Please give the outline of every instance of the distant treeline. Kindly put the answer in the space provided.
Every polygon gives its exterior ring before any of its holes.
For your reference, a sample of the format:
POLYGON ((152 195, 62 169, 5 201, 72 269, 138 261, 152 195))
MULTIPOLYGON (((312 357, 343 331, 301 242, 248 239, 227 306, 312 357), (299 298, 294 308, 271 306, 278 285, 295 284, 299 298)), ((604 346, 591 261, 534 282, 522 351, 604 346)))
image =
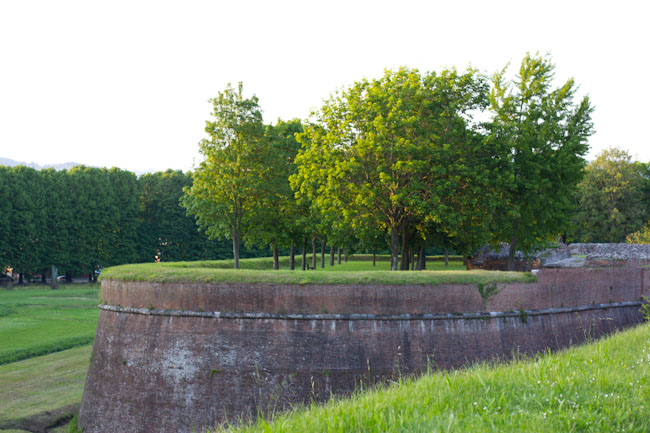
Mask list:
MULTIPOLYGON (((179 203, 183 188, 192 184, 191 175, 171 170, 137 177, 134 173, 116 168, 108 169, 79 166, 68 170, 57 171, 53 169, 39 170, 23 166, 10 167, 0 166, 0 270, 11 268, 23 277, 33 274, 46 275, 53 265, 58 266, 59 274, 68 276, 86 274, 93 278, 96 270, 102 267, 134 262, 197 260, 227 258, 233 254, 230 240, 212 241, 198 230, 194 217, 188 216, 179 203)), ((266 251, 243 248, 242 254, 246 257, 268 255, 266 251)))

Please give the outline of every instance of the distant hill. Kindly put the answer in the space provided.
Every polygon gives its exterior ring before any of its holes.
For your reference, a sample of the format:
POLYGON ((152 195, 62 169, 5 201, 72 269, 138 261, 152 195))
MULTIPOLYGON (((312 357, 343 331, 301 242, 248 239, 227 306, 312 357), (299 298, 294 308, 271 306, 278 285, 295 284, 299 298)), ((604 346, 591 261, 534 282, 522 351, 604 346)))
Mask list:
MULTIPOLYGON (((13 167, 19 165, 30 167, 38 170, 42 169, 53 168, 56 170, 68 170, 76 166, 83 165, 85 164, 74 162, 68 162, 57 164, 52 164, 40 165, 34 162, 16 161, 8 158, 4 158, 0 157, 0 166, 6 166, 13 167)), ((144 170, 130 170, 138 177, 144 174, 154 173, 158 171, 165 171, 163 170, 156 170, 151 168, 144 170)), ((95 166, 85 165, 91 167, 97 167, 95 166)))
POLYGON ((29 162, 29 163, 0 157, 0 165, 8 166, 12 167, 14 166, 21 165, 34 168, 38 170, 48 168, 53 168, 57 170, 69 169, 82 164, 73 162, 68 162, 57 164, 47 164, 42 166, 34 162, 29 162))

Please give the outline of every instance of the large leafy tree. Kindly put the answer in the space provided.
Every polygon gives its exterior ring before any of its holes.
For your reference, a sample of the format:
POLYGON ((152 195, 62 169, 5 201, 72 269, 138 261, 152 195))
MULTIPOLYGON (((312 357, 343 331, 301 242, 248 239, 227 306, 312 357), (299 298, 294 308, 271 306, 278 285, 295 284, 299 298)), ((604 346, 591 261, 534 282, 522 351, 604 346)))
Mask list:
POLYGON ((471 111, 480 109, 485 99, 486 88, 481 76, 470 70, 463 74, 452 71, 422 75, 418 71, 404 68, 397 71, 387 71, 381 79, 363 80, 336 94, 326 102, 299 138, 304 147, 297 159, 299 169, 294 181, 300 195, 308 196, 325 215, 339 215, 356 230, 367 231, 367 221, 375 221, 378 229, 390 235, 391 269, 398 269, 399 239, 405 240, 409 229, 428 218, 444 225, 444 230, 451 230, 450 217, 454 212, 471 214, 479 208, 470 209, 466 206, 453 207, 447 198, 452 194, 469 194, 473 191, 462 184, 467 173, 482 171, 470 158, 474 153, 467 148, 479 142, 470 139, 471 111), (466 163, 467 169, 459 168, 466 163))
POLYGON ((264 127, 257 97, 245 98, 243 94, 243 87, 240 82, 236 89, 230 85, 215 98, 211 100, 213 107, 212 120, 207 121, 205 130, 209 137, 199 143, 200 151, 204 158, 193 174, 193 184, 181 201, 189 213, 195 215, 198 223, 212 239, 229 236, 233 245, 234 268, 239 268, 239 255, 242 239, 249 227, 250 217, 255 207, 260 205, 260 198, 264 196, 272 168, 268 163, 271 153, 264 137, 264 127))
POLYGON ((648 216, 644 205, 645 191, 644 167, 634 162, 630 154, 618 148, 611 148, 603 151, 587 166, 584 178, 578 186, 576 197, 579 204, 574 219, 577 239, 584 242, 624 242, 627 235, 641 229, 648 220, 648 216))
POLYGON ((275 125, 266 125, 264 135, 265 145, 268 146, 268 159, 265 163, 271 168, 264 186, 264 193, 260 195, 259 203, 251 209, 251 220, 255 222, 247 235, 248 242, 252 244, 271 245, 274 259, 274 269, 279 269, 278 252, 279 246, 291 246, 292 263, 295 250, 295 242, 301 238, 297 203, 289 183, 289 177, 296 171, 295 158, 300 148, 295 136, 303 131, 301 121, 297 119, 285 122, 279 119, 275 125))
POLYGON ((529 252, 565 230, 570 216, 575 188, 581 177, 585 161, 583 157, 588 149, 587 139, 594 129, 591 120, 592 108, 588 97, 583 97, 578 103, 574 103, 576 88, 574 80, 570 79, 558 87, 552 87, 554 66, 548 57, 526 55, 522 61, 518 76, 512 80, 506 80, 506 69, 494 75, 490 101, 494 115, 489 140, 510 150, 502 168, 509 178, 509 186, 504 192, 502 211, 497 216, 494 228, 495 240, 508 242, 510 246, 508 265, 511 270, 514 265, 514 254, 517 249, 529 252))

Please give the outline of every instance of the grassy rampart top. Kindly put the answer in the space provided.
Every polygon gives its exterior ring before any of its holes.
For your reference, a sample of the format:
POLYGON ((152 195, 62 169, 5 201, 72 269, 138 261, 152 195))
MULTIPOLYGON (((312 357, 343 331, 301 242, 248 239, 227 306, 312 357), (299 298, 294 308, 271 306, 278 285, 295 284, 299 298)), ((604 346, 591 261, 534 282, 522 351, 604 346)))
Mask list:
POLYGON ((498 282, 533 282, 537 280, 530 273, 487 271, 475 270, 471 271, 463 270, 456 266, 454 270, 401 271, 395 272, 373 269, 386 269, 386 266, 374 268, 370 262, 350 262, 321 270, 301 271, 298 263, 294 271, 288 270, 288 258, 282 257, 280 263, 281 270, 272 270, 272 258, 240 259, 240 270, 233 269, 233 260, 134 264, 119 266, 105 269, 101 279, 129 281, 145 281, 163 283, 198 282, 207 283, 238 283, 306 284, 367 284, 410 285, 417 284, 428 285, 451 284, 474 284, 498 282))

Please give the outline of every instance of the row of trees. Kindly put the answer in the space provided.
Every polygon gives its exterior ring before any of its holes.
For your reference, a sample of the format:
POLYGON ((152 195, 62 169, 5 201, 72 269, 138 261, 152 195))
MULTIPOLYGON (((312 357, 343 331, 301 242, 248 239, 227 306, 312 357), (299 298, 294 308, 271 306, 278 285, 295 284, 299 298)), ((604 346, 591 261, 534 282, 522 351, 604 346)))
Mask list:
POLYGON ((21 283, 24 275, 39 274, 44 278, 53 265, 68 277, 85 273, 94 279, 95 270, 101 267, 133 262, 169 261, 226 258, 231 254, 227 243, 211 241, 199 231, 193 218, 187 216, 179 204, 183 188, 191 186, 192 177, 179 171, 149 174, 137 178, 133 173, 115 168, 103 169, 79 166, 68 171, 40 170, 20 166, 11 168, 0 165, 0 270, 12 268, 20 275, 21 283))
POLYGON ((133 262, 226 258, 230 249, 239 268, 239 257, 263 254, 270 245, 277 269, 279 251, 287 247, 293 270, 295 252, 301 248, 303 270, 307 266, 306 251, 310 246, 314 268, 319 245, 324 266, 326 245, 330 245, 330 265, 336 250, 391 251, 391 269, 405 269, 426 267, 425 252, 433 247, 469 254, 484 243, 509 242, 511 262, 516 250, 530 251, 562 236, 569 241, 616 242, 643 236, 643 226, 650 218, 650 169, 616 148, 606 151, 586 167, 587 139, 592 132, 591 107, 587 97, 574 104, 575 86, 573 79, 553 88, 553 65, 548 57, 525 56, 515 79, 506 79, 506 69, 489 78, 472 69, 423 73, 405 68, 386 72, 380 79, 360 81, 333 94, 305 123, 298 120, 265 125, 257 97, 244 98, 242 86, 228 88, 212 100, 212 119, 206 123, 207 138, 199 143, 204 159, 191 175, 173 171, 140 176, 122 170, 79 167, 66 171, 0 168, 0 267, 11 267, 22 273, 42 273, 52 265, 57 265, 69 275, 87 271, 91 277, 97 267, 133 262))
POLYGON ((236 89, 230 86, 213 100, 212 119, 205 125, 208 137, 199 144, 204 159, 194 173, 194 184, 181 201, 212 239, 226 235, 231 237, 236 268, 242 240, 290 247, 311 240, 313 248, 345 244, 353 240, 366 249, 383 249, 389 239, 392 269, 407 269, 417 250, 420 259, 428 246, 435 245, 466 253, 487 242, 509 242, 511 263, 516 249, 529 251, 565 231, 571 214, 574 190, 581 178, 588 138, 592 132, 591 107, 587 96, 574 104, 576 86, 573 80, 552 88, 553 66, 549 58, 526 55, 515 79, 506 80, 505 69, 489 79, 472 68, 461 74, 454 70, 425 73, 405 68, 387 72, 379 79, 363 80, 330 96, 303 126, 297 121, 264 126, 257 97, 244 98, 241 83, 236 89))

